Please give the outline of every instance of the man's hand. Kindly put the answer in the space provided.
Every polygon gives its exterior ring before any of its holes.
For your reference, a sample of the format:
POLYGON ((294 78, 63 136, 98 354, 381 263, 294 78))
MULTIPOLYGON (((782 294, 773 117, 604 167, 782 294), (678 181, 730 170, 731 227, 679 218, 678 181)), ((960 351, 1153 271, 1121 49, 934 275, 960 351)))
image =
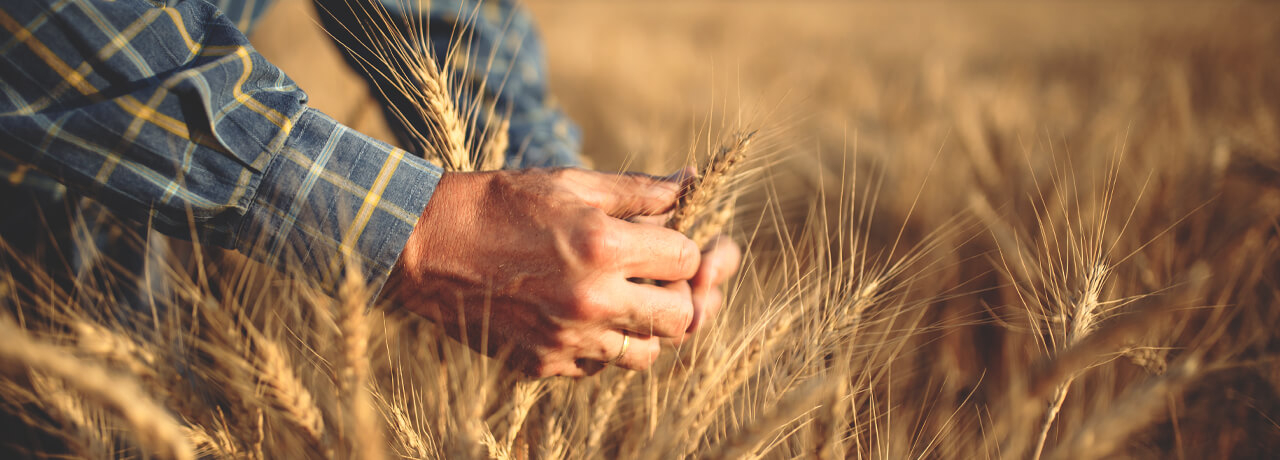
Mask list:
POLYGON ((703 252, 700 266, 696 275, 689 282, 692 293, 694 315, 685 338, 694 333, 716 316, 724 302, 724 296, 720 288, 737 270, 741 260, 741 250, 727 235, 721 235, 713 240, 703 252))
MULTIPOLYGON (((675 203, 680 183, 652 176, 607 174, 577 169, 445 173, 409 240, 388 283, 386 296, 401 306, 438 321, 453 336, 490 355, 507 352, 508 364, 536 376, 585 376, 618 355, 626 332, 630 343, 617 366, 645 370, 660 354, 659 338, 683 338, 695 322, 695 306, 719 299, 714 284, 733 272, 720 264, 700 268, 699 247, 678 232, 655 225, 629 222, 623 219, 666 212, 675 203), (632 281, 644 279, 660 281, 659 286, 632 281)), ((736 267, 736 245, 731 259, 736 267)))

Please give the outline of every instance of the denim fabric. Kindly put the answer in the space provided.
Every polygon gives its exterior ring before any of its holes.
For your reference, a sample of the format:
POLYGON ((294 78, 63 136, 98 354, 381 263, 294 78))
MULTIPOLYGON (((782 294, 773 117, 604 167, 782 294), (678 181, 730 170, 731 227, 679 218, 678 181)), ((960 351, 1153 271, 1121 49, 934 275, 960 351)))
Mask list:
MULTIPOLYGON (((306 95, 250 46, 241 29, 265 8, 265 2, 226 2, 230 16, 208 2, 191 0, 159 5, 140 0, 59 0, 7 2, 0 8, 0 155, 4 177, 17 189, 45 190, 41 197, 58 198, 65 189, 109 208, 114 213, 179 238, 195 234, 203 243, 239 250, 264 263, 284 266, 302 261, 310 273, 331 273, 336 252, 357 256, 372 283, 380 283, 393 265, 440 177, 440 170, 419 158, 351 130, 306 106, 306 95)), ((41 231, 38 222, 30 222, 31 232, 41 231)))
MULTIPOLYGON (((388 121, 400 132, 428 132, 431 128, 422 117, 409 117, 408 124, 391 114, 394 109, 413 114, 415 104, 394 87, 389 75, 402 75, 409 71, 403 56, 378 52, 365 44, 384 39, 377 25, 385 23, 380 11, 386 11, 401 36, 414 37, 422 33, 431 46, 431 55, 456 85, 454 97, 462 106, 478 100, 481 106, 493 105, 495 114, 507 116, 510 126, 508 134, 507 166, 518 168, 580 165, 580 130, 556 104, 548 91, 548 79, 543 46, 532 18, 515 0, 367 0, 380 2, 381 10, 350 0, 314 0, 327 32, 338 41, 352 67, 359 69, 376 94, 385 95, 388 121)), ((484 109, 475 112, 470 127, 472 133, 489 125, 490 114, 484 109)), ((413 145, 410 138, 402 138, 402 145, 413 145)))

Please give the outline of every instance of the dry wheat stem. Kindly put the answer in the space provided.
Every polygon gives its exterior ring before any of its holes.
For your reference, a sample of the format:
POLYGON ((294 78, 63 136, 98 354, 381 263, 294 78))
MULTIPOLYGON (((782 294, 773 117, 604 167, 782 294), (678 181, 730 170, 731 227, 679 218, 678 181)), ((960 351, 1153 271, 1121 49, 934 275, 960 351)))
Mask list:
POLYGON ((1159 415, 1167 403, 1169 395, 1177 393, 1200 375, 1200 356, 1193 355, 1186 358, 1164 375, 1153 377, 1143 384, 1125 392, 1109 410, 1091 415, 1067 442, 1050 454, 1049 459, 1101 458, 1107 457, 1133 433, 1144 428, 1159 415))
POLYGON ((369 329, 366 310, 369 299, 366 286, 355 268, 349 268, 339 289, 337 307, 338 326, 341 332, 342 360, 339 376, 347 428, 351 434, 355 457, 366 460, 378 460, 385 457, 381 428, 369 389, 370 367, 368 353, 369 329))

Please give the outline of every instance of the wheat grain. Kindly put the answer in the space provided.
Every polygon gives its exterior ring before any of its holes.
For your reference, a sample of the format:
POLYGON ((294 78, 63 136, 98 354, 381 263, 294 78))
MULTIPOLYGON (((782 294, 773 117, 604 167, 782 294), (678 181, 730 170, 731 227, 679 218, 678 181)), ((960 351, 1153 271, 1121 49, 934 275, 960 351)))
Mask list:
POLYGON ((286 354, 276 342, 259 333, 254 336, 254 348, 256 352, 256 373, 258 381, 264 390, 264 396, 269 406, 279 412, 290 426, 305 435, 308 445, 317 453, 324 452, 325 439, 323 414, 316 405, 311 393, 294 372, 286 354))
MULTIPOLYGON (((1068 347, 1076 344, 1085 339, 1096 327, 1096 323, 1101 313, 1099 298, 1103 285, 1107 278, 1108 272, 1105 266, 1099 264, 1085 277, 1085 285, 1079 301, 1074 304, 1069 312, 1070 329, 1066 337, 1068 347)), ((1040 424, 1040 429, 1033 444, 1032 459, 1038 460, 1043 451, 1044 445, 1050 431, 1067 396, 1073 378, 1068 378, 1056 388, 1040 424)))
POLYGON ((607 430, 609 421, 628 387, 636 374, 634 371, 625 371, 616 377, 612 385, 600 393, 595 403, 595 409, 591 417, 590 425, 587 430, 587 442, 584 450, 589 456, 598 453, 607 430))
POLYGON ((715 207, 715 203, 724 191, 723 188, 733 179, 733 175, 745 158, 747 149, 756 132, 752 131, 738 135, 729 142, 719 148, 696 177, 689 181, 678 197, 677 203, 667 224, 668 227, 687 234, 695 230, 695 226, 708 210, 714 209, 718 212, 723 212, 715 207))

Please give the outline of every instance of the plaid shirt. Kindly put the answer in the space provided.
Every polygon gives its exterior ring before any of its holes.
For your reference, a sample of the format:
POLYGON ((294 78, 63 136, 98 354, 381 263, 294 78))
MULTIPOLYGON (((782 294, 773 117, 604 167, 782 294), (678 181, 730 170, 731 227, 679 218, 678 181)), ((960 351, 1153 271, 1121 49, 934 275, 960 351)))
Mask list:
MULTIPOLYGON (((542 167, 580 165, 580 132, 549 95, 543 48, 530 15, 514 0, 315 0, 327 32, 339 42, 352 67, 365 70, 362 74, 379 95, 386 97, 387 118, 401 134, 410 131, 429 132, 433 129, 422 119, 401 120, 389 113, 393 107, 404 113, 416 113, 416 104, 401 93, 387 76, 409 72, 401 56, 374 53, 365 44, 382 39, 380 34, 351 24, 378 24, 385 21, 367 7, 360 6, 361 2, 378 2, 391 16, 408 19, 393 21, 404 36, 415 36, 417 32, 409 29, 409 23, 424 26, 433 54, 438 58, 449 55, 452 46, 455 55, 447 62, 438 62, 460 84, 454 97, 461 101, 481 100, 495 105, 496 112, 508 115, 509 131, 508 165, 519 167, 542 167)), ((486 110, 474 114, 472 130, 488 123, 486 110)), ((402 145, 413 145, 410 139, 402 138, 402 145)))
MULTIPOLYGON (((42 174, 25 172, 29 167, 127 217, 174 236, 188 237, 193 229, 204 243, 241 251, 256 260, 283 268, 298 263, 310 273, 329 273, 337 254, 355 254, 372 282, 380 283, 394 264, 442 174, 438 168, 417 157, 349 129, 306 105, 306 95, 285 75, 251 48, 243 32, 270 3, 266 0, 224 0, 220 6, 196 0, 157 5, 141 0, 16 0, 0 6, 0 159, 9 160, 9 181, 26 185, 47 181, 42 174)), ((535 120, 524 128, 545 131, 546 123, 564 123, 562 113, 545 108, 541 92, 536 107, 513 101, 525 95, 504 96, 515 120, 535 120)), ((552 141, 526 164, 573 164, 575 159, 576 131, 552 141)), ((545 89, 538 74, 530 86, 545 89)), ((520 140, 513 121, 513 145, 520 140)))

